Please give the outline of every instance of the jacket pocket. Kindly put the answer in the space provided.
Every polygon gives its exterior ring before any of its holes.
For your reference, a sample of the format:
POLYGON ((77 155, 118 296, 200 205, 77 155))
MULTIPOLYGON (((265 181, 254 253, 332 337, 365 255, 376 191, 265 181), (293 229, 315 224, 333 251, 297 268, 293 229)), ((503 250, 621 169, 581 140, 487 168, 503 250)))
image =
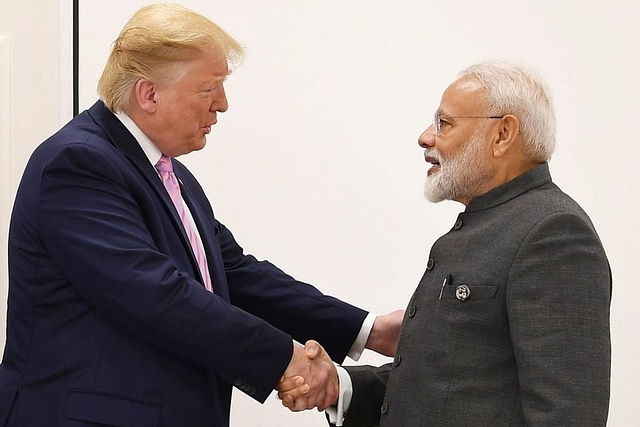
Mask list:
POLYGON ((161 406, 118 396, 83 390, 70 390, 67 395, 64 416, 70 419, 107 425, 117 427, 159 427, 161 406))
POLYGON ((459 285, 448 285, 443 287, 441 299, 457 299, 462 302, 466 301, 483 300, 491 300, 495 298, 499 286, 485 286, 461 284, 459 285))

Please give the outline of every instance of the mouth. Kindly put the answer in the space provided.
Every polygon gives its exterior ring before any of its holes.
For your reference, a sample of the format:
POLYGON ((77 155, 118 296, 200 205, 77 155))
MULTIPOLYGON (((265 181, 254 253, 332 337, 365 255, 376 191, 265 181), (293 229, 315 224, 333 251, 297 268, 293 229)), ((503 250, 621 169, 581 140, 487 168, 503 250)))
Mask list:
POLYGON ((439 159, 435 157, 429 156, 425 154, 425 161, 433 165, 427 172, 427 176, 429 176, 435 173, 440 170, 441 167, 439 159))
POLYGON ((203 127, 205 134, 209 134, 211 132, 211 128, 217 123, 215 122, 214 122, 211 124, 203 127))

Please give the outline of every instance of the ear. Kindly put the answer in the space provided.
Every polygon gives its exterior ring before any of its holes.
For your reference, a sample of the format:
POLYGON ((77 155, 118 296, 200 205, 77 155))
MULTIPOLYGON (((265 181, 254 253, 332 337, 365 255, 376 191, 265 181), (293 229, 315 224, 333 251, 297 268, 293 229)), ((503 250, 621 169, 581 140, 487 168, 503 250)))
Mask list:
POLYGON ((521 139, 519 129, 519 121, 515 115, 506 115, 500 120, 499 125, 498 132, 493 144, 493 154, 495 158, 503 157, 515 147, 521 139))
POLYGON ((157 103, 156 96, 157 96, 156 87, 154 83, 146 78, 142 77, 136 83, 134 89, 134 97, 136 102, 140 107, 144 111, 150 114, 154 113, 157 107, 157 103))

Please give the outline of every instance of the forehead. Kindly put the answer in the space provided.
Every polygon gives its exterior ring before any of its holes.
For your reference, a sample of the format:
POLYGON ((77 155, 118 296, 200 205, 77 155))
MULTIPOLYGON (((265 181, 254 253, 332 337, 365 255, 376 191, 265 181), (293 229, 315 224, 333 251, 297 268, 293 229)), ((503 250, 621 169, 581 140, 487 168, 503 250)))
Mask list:
POLYGON ((441 114, 445 114, 453 116, 473 116, 478 114, 486 108, 484 94, 484 89, 475 81, 468 77, 461 77, 448 86, 443 93, 438 111, 441 114))
POLYGON ((227 60, 217 55, 211 55, 201 54, 185 62, 184 72, 181 80, 186 80, 197 83, 203 83, 211 81, 218 81, 223 80, 230 74, 227 60))

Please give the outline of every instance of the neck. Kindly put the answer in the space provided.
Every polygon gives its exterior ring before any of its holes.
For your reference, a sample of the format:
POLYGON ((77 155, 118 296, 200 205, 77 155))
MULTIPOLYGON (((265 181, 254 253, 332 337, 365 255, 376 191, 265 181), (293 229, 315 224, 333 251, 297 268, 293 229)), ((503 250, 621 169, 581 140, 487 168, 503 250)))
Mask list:
POLYGON ((531 160, 522 159, 520 162, 508 162, 500 163, 494 172, 492 177, 484 188, 478 191, 476 195, 467 197, 463 197, 454 200, 467 206, 474 198, 479 197, 498 187, 507 183, 528 171, 540 165, 542 163, 531 160))

